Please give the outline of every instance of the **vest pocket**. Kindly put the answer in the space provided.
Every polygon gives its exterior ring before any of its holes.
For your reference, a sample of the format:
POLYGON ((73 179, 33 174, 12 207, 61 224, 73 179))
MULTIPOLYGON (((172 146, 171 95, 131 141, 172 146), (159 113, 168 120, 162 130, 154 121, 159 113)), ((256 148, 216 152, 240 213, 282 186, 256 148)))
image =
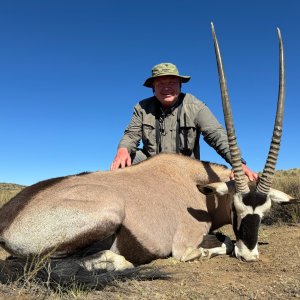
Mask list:
POLYGON ((145 120, 142 126, 142 141, 144 146, 146 150, 150 153, 154 151, 155 153, 156 145, 155 126, 155 122, 153 125, 153 122, 145 122, 145 120))
POLYGON ((193 152, 195 144, 196 134, 196 128, 192 126, 186 126, 184 127, 180 127, 180 146, 179 144, 180 152, 183 154, 187 156, 191 156, 193 152))

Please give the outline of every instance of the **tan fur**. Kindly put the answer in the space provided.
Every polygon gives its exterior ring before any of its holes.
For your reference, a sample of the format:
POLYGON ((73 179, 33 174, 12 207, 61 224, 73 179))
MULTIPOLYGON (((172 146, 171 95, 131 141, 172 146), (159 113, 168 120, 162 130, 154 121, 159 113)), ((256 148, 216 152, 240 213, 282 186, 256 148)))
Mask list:
POLYGON ((25 256, 51 252, 55 256, 69 256, 88 248, 93 244, 101 250, 111 250, 124 256, 128 260, 136 264, 141 264, 156 258, 172 255, 179 260, 188 247, 197 248, 202 241, 204 235, 211 229, 230 223, 230 204, 227 200, 227 196, 221 197, 211 196, 208 204, 204 195, 199 192, 197 185, 228 180, 230 171, 222 166, 214 164, 204 163, 188 158, 174 154, 161 154, 142 163, 122 170, 103 172, 97 172, 49 180, 26 188, 0 210, 0 241, 4 248, 16 256, 25 256), (101 249, 101 241, 115 236, 109 248, 101 249))

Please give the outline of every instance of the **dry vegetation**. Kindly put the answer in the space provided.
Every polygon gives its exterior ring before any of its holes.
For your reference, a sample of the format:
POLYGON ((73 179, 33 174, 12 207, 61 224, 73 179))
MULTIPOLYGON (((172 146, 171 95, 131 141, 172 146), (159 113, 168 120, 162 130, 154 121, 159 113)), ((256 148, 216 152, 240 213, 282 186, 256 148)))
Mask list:
MULTIPOLYGON (((263 221, 264 223, 269 225, 273 224, 290 223, 300 223, 300 204, 288 205, 273 204, 270 212, 265 217, 263 221)), ((289 170, 277 171, 273 183, 273 187, 286 193, 292 196, 296 199, 300 199, 300 169, 291 169, 289 170)))
MULTIPOLYGON (((21 275, 17 281, 0 284, 0 299, 85 299, 89 300, 100 299, 291 299, 300 298, 300 204, 293 205, 274 205, 271 211, 265 218, 259 234, 259 247, 261 255, 260 261, 255 263, 243 263, 229 256, 220 256, 207 261, 196 261, 189 263, 181 263, 171 258, 162 260, 157 260, 148 265, 145 273, 139 271, 124 277, 114 274, 98 284, 98 289, 88 289, 77 282, 66 288, 61 285, 51 285, 45 269, 52 273, 47 261, 38 261, 38 268, 33 268, 28 263, 26 268, 14 265, 21 275), (42 281, 35 278, 42 272, 46 275, 42 281)), ((277 171, 274 182, 273 187, 291 195, 296 199, 300 199, 300 169, 293 169, 286 171, 277 171)), ((25 187, 14 184, 0 184, 0 206, 25 187)), ((235 239, 230 226, 225 226, 220 231, 235 239)), ((0 259, 5 259, 7 255, 4 250, 0 250, 0 259)), ((6 264, 0 264, 0 273, 4 270, 6 264)))

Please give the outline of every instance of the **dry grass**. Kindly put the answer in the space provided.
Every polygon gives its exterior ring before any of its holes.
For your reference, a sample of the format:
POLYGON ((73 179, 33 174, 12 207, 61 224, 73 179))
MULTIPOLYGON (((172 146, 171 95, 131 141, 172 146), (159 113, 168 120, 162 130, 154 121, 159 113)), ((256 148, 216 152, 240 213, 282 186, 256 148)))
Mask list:
POLYGON ((277 189, 281 190, 292 196, 296 199, 300 199, 300 169, 291 169, 289 170, 281 171, 277 171, 273 182, 273 187, 277 189))
MULTIPOLYGON (((300 223, 300 203, 299 203, 285 205, 273 204, 271 210, 265 217, 263 221, 264 223, 269 225, 277 223, 277 224, 286 223, 300 223)), ((296 199, 300 200, 300 169, 289 169, 291 170, 278 171, 276 172, 272 187, 276 189, 280 190, 290 195, 296 199)))
MULTIPOLYGON (((26 295, 29 295, 28 299, 85 299, 90 295, 89 299, 95 299, 91 295, 115 293, 126 288, 129 293, 139 293, 130 289, 131 286, 136 284, 138 286, 140 282, 147 281, 151 282, 156 279, 165 280, 169 279, 169 274, 154 266, 143 266, 128 270, 116 272, 88 271, 78 265, 78 263, 72 263, 72 259, 62 261, 62 260, 49 259, 50 253, 47 257, 42 257, 36 256, 34 259, 26 261, 18 258, 8 260, 1 262, 0 271, 0 282, 5 283, 0 285, 0 300, 4 290, 13 299, 18 298, 23 299, 27 299, 26 295)), ((104 299, 111 299, 109 297, 104 299)))

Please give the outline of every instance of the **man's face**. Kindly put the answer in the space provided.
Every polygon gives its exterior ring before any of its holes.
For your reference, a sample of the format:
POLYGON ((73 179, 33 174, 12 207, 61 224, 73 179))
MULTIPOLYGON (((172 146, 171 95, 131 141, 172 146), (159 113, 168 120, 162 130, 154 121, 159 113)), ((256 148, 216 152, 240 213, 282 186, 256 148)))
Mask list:
POLYGON ((167 108, 172 106, 176 101, 180 93, 180 91, 181 81, 179 77, 173 76, 163 76, 156 78, 153 83, 154 93, 154 94, 158 100, 159 100, 163 107, 167 108))

